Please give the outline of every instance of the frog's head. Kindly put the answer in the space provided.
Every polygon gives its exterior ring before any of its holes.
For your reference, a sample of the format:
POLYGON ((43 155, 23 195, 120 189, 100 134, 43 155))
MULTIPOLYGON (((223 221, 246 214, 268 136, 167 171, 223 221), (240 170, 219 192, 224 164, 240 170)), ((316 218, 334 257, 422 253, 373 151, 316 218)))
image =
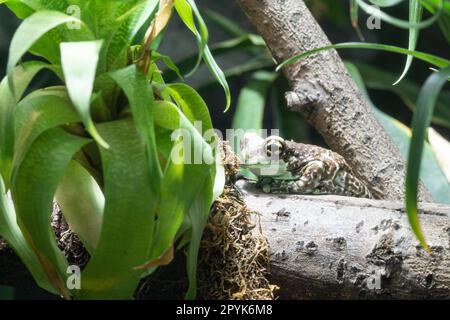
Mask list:
POLYGON ((278 136, 270 136, 265 139, 254 133, 245 133, 241 140, 241 152, 240 156, 241 160, 241 166, 250 170, 254 174, 258 176, 264 176, 279 177, 287 174, 286 164, 283 160, 283 155, 287 148, 285 140, 278 136))

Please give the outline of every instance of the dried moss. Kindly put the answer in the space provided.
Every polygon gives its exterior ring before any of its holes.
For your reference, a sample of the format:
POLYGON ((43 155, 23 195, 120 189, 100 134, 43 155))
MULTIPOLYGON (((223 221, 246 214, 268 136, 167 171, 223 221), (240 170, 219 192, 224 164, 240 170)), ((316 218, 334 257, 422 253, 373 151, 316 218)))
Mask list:
POLYGON ((261 231, 258 216, 247 208, 241 198, 240 193, 232 183, 238 171, 238 162, 236 157, 225 142, 222 147, 227 179, 227 185, 222 196, 217 199, 212 208, 202 241, 199 266, 199 294, 202 299, 237 300, 270 300, 275 298, 276 286, 271 284, 267 278, 269 271, 269 259, 268 244, 261 231))

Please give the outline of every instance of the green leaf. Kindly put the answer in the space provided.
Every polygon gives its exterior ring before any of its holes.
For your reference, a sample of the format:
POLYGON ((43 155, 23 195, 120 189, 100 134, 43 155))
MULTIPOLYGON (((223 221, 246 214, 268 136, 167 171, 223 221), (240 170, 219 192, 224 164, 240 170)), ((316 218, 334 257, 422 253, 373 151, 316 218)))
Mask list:
MULTIPOLYGON (((420 178, 432 195, 434 200, 441 203, 450 203, 450 185, 446 178, 445 174, 429 144, 425 143, 423 157, 424 161, 422 161, 420 168, 420 178)), ((382 112, 376 107, 373 104, 365 87, 357 68, 352 64, 347 63, 347 68, 358 86, 368 102, 372 107, 378 119, 390 136, 395 144, 399 149, 402 155, 406 158, 408 157, 409 146, 412 133, 409 128, 394 118, 382 112)), ((392 87, 389 81, 385 83, 391 87, 392 87)), ((406 84, 402 82, 399 86, 406 84)))
POLYGON ((46 64, 39 62, 29 62, 17 67, 13 70, 14 90, 16 97, 12 93, 8 84, 8 78, 4 78, 0 85, 0 176, 3 176, 7 191, 9 188, 9 183, 12 167, 12 163, 14 148, 15 135, 14 128, 14 115, 16 104, 21 97, 31 81, 38 72, 47 66, 46 64))
POLYGON ((438 20, 442 12, 443 4, 443 0, 440 0, 439 6, 439 10, 433 16, 426 20, 421 22, 419 20, 418 22, 406 21, 393 17, 378 9, 368 4, 363 0, 355 0, 358 4, 366 13, 382 20, 399 28, 408 29, 414 28, 415 29, 422 29, 430 26, 438 20))
POLYGON ((257 130, 262 129, 264 112, 264 108, 266 103, 266 98, 269 87, 273 82, 277 76, 274 72, 258 71, 253 74, 250 79, 241 90, 238 100, 236 112, 233 118, 232 128, 236 130, 238 129, 249 130, 257 130))
POLYGON ((140 1, 128 12, 125 15, 118 18, 115 23, 120 26, 114 34, 108 47, 107 60, 108 66, 108 70, 124 67, 127 60, 127 52, 128 48, 131 44, 141 28, 144 26, 155 13, 159 2, 156 0, 152 0, 148 1, 140 1))
POLYGON ((334 49, 371 49, 391 52, 409 55, 429 63, 440 68, 444 68, 450 65, 450 61, 446 59, 433 55, 417 51, 412 51, 399 47, 374 43, 363 43, 351 42, 347 43, 343 43, 326 46, 319 48, 313 49, 303 53, 294 56, 286 60, 277 66, 276 70, 278 71, 285 66, 316 53, 327 50, 334 49))
POLYGON ((152 242, 155 217, 155 210, 159 200, 153 197, 158 192, 152 189, 152 172, 149 170, 145 144, 130 118, 101 124, 97 128, 109 145, 110 149, 100 148, 104 175, 104 186, 105 204, 101 234, 95 251, 82 275, 82 289, 79 296, 84 299, 127 299, 131 298, 138 284, 143 271, 134 268, 146 263, 152 242))
POLYGON ((175 0, 175 8, 177 12, 181 19, 190 30, 196 37, 198 45, 199 52, 197 61, 194 68, 188 74, 192 74, 199 66, 205 49, 207 45, 209 35, 205 24, 196 6, 195 2, 188 0, 175 0), (194 13, 198 20, 200 27, 200 31, 198 31, 194 18, 194 13))
POLYGON ((79 236, 87 250, 92 255, 97 245, 100 235, 105 200, 102 192, 96 181, 82 165, 75 161, 71 161, 68 166, 58 186, 55 197, 71 230, 79 236))
POLYGON ((153 190, 157 190, 162 176, 162 172, 157 155, 156 142, 154 128, 153 115, 152 111, 154 100, 152 88, 148 82, 144 74, 134 65, 130 66, 110 73, 111 78, 123 89, 129 101, 133 116, 134 123, 146 146, 148 163, 152 179, 153 190))
POLYGON ((438 72, 431 75, 427 80, 421 90, 417 102, 417 110, 413 117, 412 126, 413 132, 411 140, 407 169, 406 184, 406 206, 409 220, 412 228, 417 237, 424 248, 429 251, 421 229, 418 216, 417 199, 418 184, 420 168, 426 131, 430 124, 435 104, 440 91, 450 76, 450 66, 438 72))
POLYGON ((16 138, 13 162, 13 179, 14 179, 18 169, 30 147, 39 135, 52 128, 65 124, 80 122, 79 118, 72 105, 65 91, 54 91, 46 89, 42 89, 34 92, 25 98, 19 103, 15 117, 16 138))
POLYGON ((187 260, 187 270, 189 282, 189 287, 185 297, 191 300, 195 299, 197 287, 196 284, 196 280, 198 253, 202 237, 203 231, 206 225, 208 216, 213 200, 213 194, 214 176, 210 175, 206 179, 202 187, 202 191, 198 193, 189 210, 189 220, 191 223, 191 238, 189 244, 187 260))
POLYGON ((216 173, 216 161, 210 146, 203 138, 200 133, 174 104, 164 101, 159 101, 154 104, 155 122, 160 126, 170 130, 181 129, 176 131, 176 140, 161 186, 161 200, 159 217, 155 235, 154 243, 150 260, 154 260, 162 255, 171 247, 183 221, 189 225, 191 234, 188 256, 188 274, 190 281, 190 288, 187 294, 187 298, 193 298, 196 286, 195 279, 197 255, 200 241, 207 218, 214 194, 214 182, 217 175, 218 182, 223 181, 216 173), (198 154, 203 158, 197 158, 198 154))
POLYGON ((155 51, 152 51, 152 61, 157 62, 158 60, 162 60, 166 65, 169 69, 176 73, 177 76, 182 80, 183 80, 183 77, 179 69, 172 60, 169 56, 163 55, 155 51))
MULTIPOLYGON (((417 84, 406 79, 397 85, 396 86, 390 85, 396 76, 392 73, 370 65, 362 63, 355 63, 355 64, 362 76, 367 87, 372 89, 383 90, 387 90, 397 95, 411 111, 415 111, 417 98, 420 88, 417 84)), ((447 107, 450 105, 450 91, 443 91, 440 95, 436 104, 432 120, 432 122, 450 129, 450 108, 447 107)))
MULTIPOLYGON (((419 0, 409 0, 409 18, 410 24, 419 23, 422 17, 423 9, 421 4, 419 0)), ((414 51, 416 47, 419 35, 419 29, 415 28, 410 28, 409 33, 408 50, 414 51)), ((402 80, 409 70, 413 60, 413 56, 408 55, 404 69, 401 75, 398 79, 393 85, 396 85, 402 80)))
POLYGON ((35 253, 25 239, 17 223, 17 219, 13 203, 11 199, 7 194, 2 178, 0 176, 0 237, 7 241, 10 246, 25 265, 32 275, 38 285, 42 288, 52 293, 57 294, 57 290, 56 289, 49 280, 35 253))
POLYGON ((59 181, 62 177, 67 166, 74 153, 90 140, 71 135, 58 127, 47 131, 39 136, 33 144, 19 167, 17 176, 12 187, 12 195, 16 210, 19 225, 29 245, 33 248, 49 279, 63 297, 67 298, 69 294, 65 286, 67 262, 63 254, 58 248, 53 230, 50 225, 50 217, 53 205, 53 198, 59 181))
POLYGON ((176 103, 181 109, 184 114, 189 120, 193 124, 197 121, 201 122, 202 128, 203 131, 212 130, 213 128, 208 108, 206 104, 200 95, 191 87, 185 84, 172 84, 167 87, 171 96, 176 103))
POLYGON ((207 45, 208 37, 208 32, 203 20, 193 0, 176 0, 175 4, 175 8, 182 20, 185 24, 197 38, 199 50, 199 56, 195 68, 188 74, 192 74, 198 67, 202 56, 210 71, 214 77, 224 89, 226 97, 225 113, 229 108, 231 103, 231 96, 229 86, 223 72, 217 64, 213 57, 209 48, 207 45), (197 30, 194 19, 194 13, 200 25, 200 31, 197 30))
POLYGON ((61 43, 61 60, 66 84, 69 95, 87 130, 92 136, 97 143, 103 147, 107 148, 107 144, 98 133, 92 120, 90 112, 90 105, 98 61, 103 41, 70 42, 61 43))
POLYGON ((34 10, 20 0, 1 0, 0 3, 1 4, 5 3, 11 11, 13 11, 19 19, 25 19, 35 12, 34 11, 34 10))
POLYGON ((7 70, 10 87, 12 87, 12 73, 15 66, 26 52, 46 33, 59 25, 70 22, 82 22, 75 18, 56 11, 40 11, 35 13, 23 21, 23 22, 16 31, 11 42, 7 66, 7 70))

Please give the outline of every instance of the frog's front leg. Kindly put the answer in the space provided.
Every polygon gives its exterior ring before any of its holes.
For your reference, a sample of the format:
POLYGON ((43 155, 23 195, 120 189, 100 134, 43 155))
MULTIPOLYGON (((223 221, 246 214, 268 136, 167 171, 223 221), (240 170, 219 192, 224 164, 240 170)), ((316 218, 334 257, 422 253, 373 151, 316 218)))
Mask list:
POLYGON ((300 171, 300 175, 297 179, 289 180, 282 180, 272 179, 268 178, 260 180, 260 186, 264 193, 280 193, 303 194, 311 194, 315 193, 320 192, 319 187, 321 186, 321 182, 325 167, 323 161, 315 160, 310 162, 300 171))

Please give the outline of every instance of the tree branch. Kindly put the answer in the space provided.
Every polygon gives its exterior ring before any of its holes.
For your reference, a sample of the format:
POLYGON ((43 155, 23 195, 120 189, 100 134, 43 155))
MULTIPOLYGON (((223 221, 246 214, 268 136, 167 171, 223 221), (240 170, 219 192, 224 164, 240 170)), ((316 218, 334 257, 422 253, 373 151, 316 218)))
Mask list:
MULTIPOLYGON (((405 161, 397 148, 376 118, 373 112, 347 71, 344 64, 335 50, 325 51, 283 68, 284 73, 290 84, 292 91, 286 93, 286 97, 288 108, 302 114, 318 131, 332 149, 342 155, 352 167, 356 175, 383 193, 385 199, 402 199, 404 194, 404 183, 405 161)), ((329 40, 309 11, 302 0, 236 0, 266 42, 273 56, 280 63, 293 55, 330 44, 329 40)), ((433 201, 423 186, 420 186, 420 198, 424 201, 433 201)))
POLYGON ((268 238, 271 254, 271 281, 281 288, 279 293, 281 299, 359 299, 363 298, 424 299, 450 299, 450 206, 422 203, 420 219, 431 250, 429 254, 423 250, 410 229, 403 203, 398 201, 385 201, 335 196, 310 196, 261 194, 248 186, 244 192, 245 202, 250 209, 259 213, 263 234, 268 238))
MULTIPOLYGON (((431 299, 450 299, 450 206, 423 203, 420 218, 431 252, 426 254, 411 232, 402 202, 386 201, 330 196, 269 195, 260 193, 244 183, 239 181, 238 186, 243 190, 245 202, 250 209, 260 213, 254 218, 260 220, 262 231, 269 243, 271 254, 271 282, 280 287, 280 299, 354 299, 358 298, 431 299)), ((156 277, 146 291, 140 293, 140 298, 182 298, 182 294, 174 295, 183 288, 184 261, 176 262, 160 270, 166 275, 156 277)), ((6 246, 0 246, 0 284, 23 287, 32 287, 33 280, 17 257, 6 246)))

